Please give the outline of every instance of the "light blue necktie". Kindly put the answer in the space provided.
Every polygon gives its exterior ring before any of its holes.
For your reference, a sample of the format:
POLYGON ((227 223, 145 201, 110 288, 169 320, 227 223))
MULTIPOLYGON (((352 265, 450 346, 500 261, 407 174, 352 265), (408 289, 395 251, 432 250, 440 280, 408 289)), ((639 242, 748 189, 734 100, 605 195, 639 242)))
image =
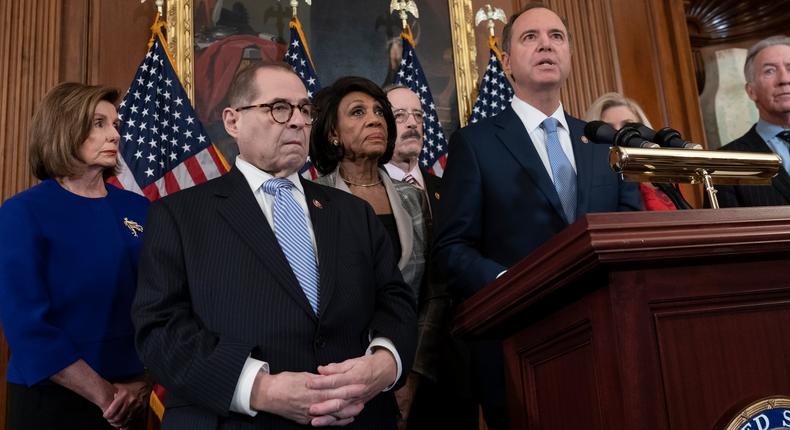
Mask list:
POLYGON ((319 279, 315 255, 306 221, 304 210, 293 197, 291 189, 295 186, 292 182, 283 178, 274 178, 264 182, 262 188, 266 193, 274 196, 273 217, 274 233, 294 273, 314 312, 318 315, 318 300, 319 296, 318 285, 319 279))
POLYGON ((546 133, 546 144, 555 187, 560 199, 561 204, 566 216, 566 220, 569 224, 574 222, 576 217, 576 203, 577 199, 576 178, 576 174, 569 160, 562 149, 557 131, 557 126, 559 122, 556 118, 549 117, 543 121, 542 126, 546 133))
POLYGON ((790 130, 784 130, 776 135, 782 142, 782 144, 776 152, 783 160, 783 167, 786 172, 790 173, 790 150, 787 145, 790 145, 790 130))

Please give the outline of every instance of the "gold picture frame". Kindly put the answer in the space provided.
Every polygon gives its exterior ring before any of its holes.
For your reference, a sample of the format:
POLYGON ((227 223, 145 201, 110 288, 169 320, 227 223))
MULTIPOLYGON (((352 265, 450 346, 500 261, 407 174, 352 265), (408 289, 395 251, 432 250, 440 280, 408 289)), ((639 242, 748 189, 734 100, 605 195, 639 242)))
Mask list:
MULTIPOLYGON (((478 79, 478 72, 476 64, 476 57, 477 53, 473 21, 472 0, 448 0, 453 57, 453 64, 457 89, 457 104, 460 126, 465 126, 470 113, 477 93, 478 79)), ((194 104, 194 36, 193 21, 194 7, 193 0, 168 0, 166 16, 168 24, 167 29, 168 47, 173 55, 182 84, 194 104)))

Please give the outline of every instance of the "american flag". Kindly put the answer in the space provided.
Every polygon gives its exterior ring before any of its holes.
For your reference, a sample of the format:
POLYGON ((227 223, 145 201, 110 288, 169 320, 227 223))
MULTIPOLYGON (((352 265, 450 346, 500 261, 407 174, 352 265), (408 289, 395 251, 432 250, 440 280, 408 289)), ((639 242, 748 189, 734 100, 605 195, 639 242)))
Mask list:
MULTIPOLYGON (((295 17, 289 22, 290 32, 290 43, 284 59, 300 77, 304 84, 308 92, 308 97, 311 98, 321 89, 320 81, 315 72, 314 67, 304 35, 301 25, 297 17, 295 17)), ((314 179, 318 177, 318 173, 312 165, 309 158, 300 171, 300 174, 307 179, 314 179)))
POLYGON ((119 106, 120 132, 121 137, 120 150, 121 173, 108 181, 119 187, 144 195, 152 201, 164 196, 222 175, 229 170, 227 163, 211 142, 196 115, 174 69, 164 39, 157 21, 149 50, 140 66, 126 95, 119 106))
POLYGON ((490 59, 485 73, 480 84, 480 88, 478 96, 471 113, 469 122, 474 123, 481 119, 489 117, 495 116, 509 106, 513 96, 513 89, 506 77, 501 62, 501 54, 497 46, 496 38, 492 36, 489 38, 490 54, 490 59))
POLYGON ((395 83, 407 86, 420 97, 421 107, 425 113, 424 120, 424 144, 420 159, 421 165, 437 176, 441 177, 446 162, 448 146, 439 120, 434 102, 427 80, 414 49, 414 43, 410 30, 406 29, 401 35, 402 41, 402 59, 398 70, 395 76, 395 83))

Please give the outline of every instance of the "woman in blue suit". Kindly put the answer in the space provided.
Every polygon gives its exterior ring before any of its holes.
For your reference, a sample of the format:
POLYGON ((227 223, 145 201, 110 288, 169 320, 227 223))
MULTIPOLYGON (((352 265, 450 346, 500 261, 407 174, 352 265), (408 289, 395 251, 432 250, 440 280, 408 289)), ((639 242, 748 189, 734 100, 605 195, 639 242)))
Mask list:
POLYGON ((32 121, 30 137, 30 162, 34 175, 42 182, 8 199, 0 210, 0 318, 11 352, 7 373, 8 387, 7 425, 9 429, 51 429, 67 427, 82 429, 129 428, 140 424, 150 387, 134 347, 130 309, 135 290, 137 264, 148 201, 141 196, 106 185, 104 179, 116 173, 119 137, 116 107, 118 92, 110 88, 65 82, 53 88, 42 101, 32 121))

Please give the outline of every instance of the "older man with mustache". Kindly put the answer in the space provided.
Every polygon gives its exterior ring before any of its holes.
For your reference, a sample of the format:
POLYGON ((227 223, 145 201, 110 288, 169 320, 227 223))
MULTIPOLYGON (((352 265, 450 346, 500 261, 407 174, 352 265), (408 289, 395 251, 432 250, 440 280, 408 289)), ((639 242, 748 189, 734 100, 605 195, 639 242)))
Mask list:
MULTIPOLYGON (((450 299, 443 280, 437 278, 429 257, 426 262, 426 274, 420 289, 419 325, 427 336, 422 336, 414 366, 405 386, 396 392, 401 414, 399 428, 435 428, 476 429, 477 408, 470 391, 468 351, 460 342, 450 336, 447 315, 450 305, 450 299)), ((419 156, 423 148, 423 113, 419 96, 406 86, 395 84, 384 87, 396 121, 396 139, 392 159, 384 166, 391 178, 412 184, 426 195, 430 211, 425 217, 427 225, 431 229, 439 200, 441 180, 427 171, 419 162, 419 156)))
POLYGON ((423 118, 424 114, 418 95, 404 85, 394 84, 384 88, 396 119, 397 135, 394 152, 391 160, 384 166, 391 178, 410 183, 425 192, 432 214, 436 209, 440 196, 441 180, 427 171, 424 166, 419 165, 419 156, 423 148, 423 118))

